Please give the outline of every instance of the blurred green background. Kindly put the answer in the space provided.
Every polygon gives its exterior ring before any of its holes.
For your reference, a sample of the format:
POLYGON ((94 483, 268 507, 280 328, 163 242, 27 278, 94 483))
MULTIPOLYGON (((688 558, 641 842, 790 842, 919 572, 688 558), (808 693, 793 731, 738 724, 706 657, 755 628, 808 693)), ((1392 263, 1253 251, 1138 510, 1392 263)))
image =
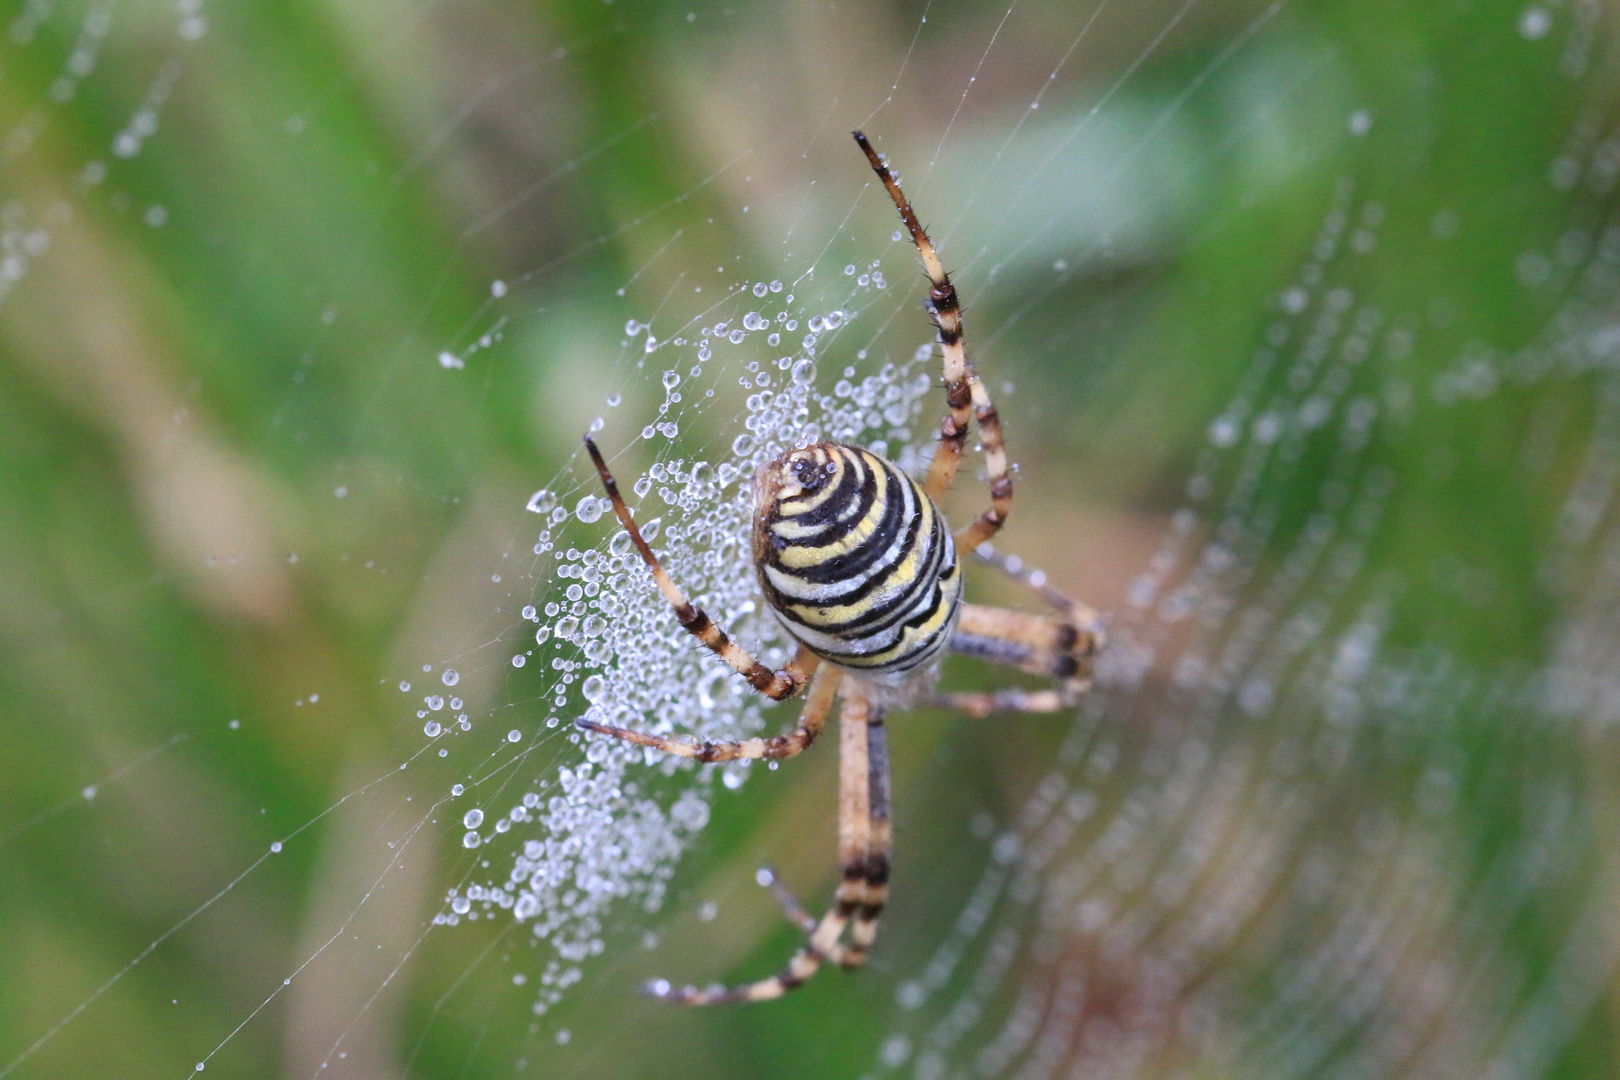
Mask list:
MULTIPOLYGON (((1614 1070, 1613 906, 1614 656, 1610 335, 1619 294, 1611 228, 1619 23, 1602 3, 1174 0, 1121 3, 613 3, 12 0, 0 16, 0 1073, 0 1077, 178 1077, 203 1059, 227 1076, 637 1076, 1088 1075, 1351 1075, 1609 1076, 1614 1070), (1176 992, 1233 1001, 1215 1055, 1184 1015, 1137 1058, 1099 1058, 1064 1033, 1100 1023, 1130 1035, 1147 974, 1087 939, 1038 938, 1004 982, 974 991, 980 1012, 1016 1014, 1021 971, 1068 955, 1115 980, 1066 1021, 1042 1011, 1055 1050, 999 1065, 978 1036, 941 1044, 938 1069, 894 1039, 898 986, 933 958, 988 864, 988 836, 1024 809, 1074 722, 1066 717, 970 722, 932 715, 893 725, 899 855, 895 900, 871 970, 827 976, 773 1007, 686 1013, 634 997, 637 978, 752 978, 785 959, 795 941, 751 876, 768 859, 814 904, 832 885, 834 755, 821 751, 722 797, 659 914, 625 911, 560 1007, 536 1020, 515 935, 487 925, 423 934, 457 872, 457 823, 429 823, 390 875, 387 854, 453 777, 414 762, 422 727, 394 687, 426 663, 479 652, 517 621, 498 576, 534 543, 522 504, 537 487, 582 490, 575 440, 611 391, 625 397, 607 435, 627 442, 662 398, 620 330, 659 311, 684 320, 732 282, 795 277, 811 263, 887 258, 899 342, 926 340, 920 286, 845 132, 859 124, 881 137, 962 285, 970 336, 1023 469, 1008 546, 1105 611, 1124 611, 1198 474, 1231 493, 1245 480, 1208 465, 1214 422, 1291 377, 1254 362, 1315 264, 1383 312, 1378 347, 1353 377, 1382 411, 1357 467, 1384 469, 1394 488, 1357 563, 1305 587, 1336 626, 1379 603, 1385 646, 1415 660, 1367 706, 1371 741, 1430 746, 1402 764, 1317 760, 1310 812, 1253 787, 1249 806, 1314 824, 1277 840, 1301 881, 1342 806, 1382 809, 1406 858, 1442 878, 1457 906, 1367 918, 1397 972, 1415 956, 1456 959, 1456 981, 1422 985, 1443 1004, 1411 1047, 1345 1003, 1375 987, 1347 947, 1291 1028, 1289 982, 1272 961, 1333 922, 1266 895, 1249 904, 1253 925, 1176 992), (1454 762, 1451 801, 1429 817, 1407 804, 1414 777, 1440 756, 1454 762), (1324 222, 1343 204, 1342 255, 1322 256, 1324 222)), ((1139 792, 1157 788, 1147 713, 1209 713, 1264 758, 1317 708, 1198 693, 1163 652, 1147 677, 1118 672, 1085 730, 1122 732, 1123 763, 1096 785, 1120 822, 1139 792)), ((1265 572, 1221 595, 1261 598, 1333 476, 1331 444, 1304 443, 1294 464, 1251 476, 1276 532, 1238 556, 1265 572)), ((465 692, 481 718, 529 732, 546 710, 503 679, 500 657, 481 661, 465 692)), ((1069 840, 1045 878, 1047 919, 1065 902, 1055 880, 1115 833, 1100 827, 1069 840)), ((734 402, 695 418, 688 438, 730 441, 734 402)), ((1220 908, 1196 892, 1157 910, 1189 923, 1220 908)), ((1262 655, 1312 676, 1279 634, 1262 655)), ((1149 830, 1169 848, 1202 811, 1149 830)), ((1367 891, 1421 892, 1393 869, 1367 891)), ((537 771, 578 752, 555 741, 537 771)))

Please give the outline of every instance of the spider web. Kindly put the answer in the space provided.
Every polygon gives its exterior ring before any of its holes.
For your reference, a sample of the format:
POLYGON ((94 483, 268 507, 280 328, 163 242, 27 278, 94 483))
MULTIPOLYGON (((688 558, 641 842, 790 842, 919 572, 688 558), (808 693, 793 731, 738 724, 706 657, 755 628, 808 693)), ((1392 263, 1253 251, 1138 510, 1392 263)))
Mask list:
MULTIPOLYGON (((1620 468, 1620 222, 1614 221, 1620 57, 1606 11, 1589 0, 1398 15, 1307 0, 791 9, 604 5, 588 14, 466 2, 312 8, 24 0, 0 19, 0 332, 8 346, 4 414, 7 778, 0 800, 0 1075, 434 1076, 691 1074, 952 1077, 1608 1075, 1617 934, 1612 905, 1620 468), (845 131, 860 125, 890 157, 961 288, 975 357, 1021 464, 1013 523, 998 544, 1111 618, 1095 690, 1072 715, 971 720, 923 711, 894 718, 898 872, 876 957, 859 977, 827 973, 780 1006, 690 1014, 632 996, 638 978, 741 979, 774 971, 796 943, 752 873, 768 860, 814 909, 832 883, 833 756, 824 745, 783 767, 693 765, 576 733, 574 717, 703 739, 786 727, 797 706, 762 703, 681 632, 607 509, 578 435, 593 431, 673 579, 768 665, 789 655, 748 567, 749 480, 759 462, 820 437, 855 442, 921 469, 943 402, 914 251, 845 131)), ((975 457, 946 508, 960 521, 986 498, 975 457)), ((1009 583, 975 571, 973 599, 1027 604, 1009 583)), ((998 673, 951 663, 948 686, 997 686, 998 673)))

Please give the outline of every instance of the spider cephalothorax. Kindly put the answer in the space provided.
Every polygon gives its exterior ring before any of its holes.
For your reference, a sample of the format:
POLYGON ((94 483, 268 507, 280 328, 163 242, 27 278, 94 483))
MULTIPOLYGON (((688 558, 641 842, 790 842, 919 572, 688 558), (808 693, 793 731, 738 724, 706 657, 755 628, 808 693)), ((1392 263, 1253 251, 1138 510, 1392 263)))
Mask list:
POLYGON ((855 446, 819 442, 761 466, 755 478, 753 558, 763 593, 792 636, 825 661, 897 682, 938 658, 948 644, 960 612, 961 583, 953 540, 937 507, 917 483, 885 459, 855 446))
POLYGON ((865 962, 887 897, 890 849, 888 756, 883 706, 898 700, 953 707, 979 717, 998 711, 1053 711, 1073 703, 1089 687, 1089 661, 1102 639, 1095 614, 990 553, 987 545, 1011 510, 1012 488, 998 414, 966 355, 957 294, 891 172, 859 131, 854 136, 900 212, 930 278, 929 309, 939 330, 948 411, 926 477, 920 483, 874 452, 829 441, 795 449, 762 466, 755 477, 753 559, 763 594, 800 647, 788 665, 774 672, 743 650, 673 583, 643 539, 598 448, 585 439, 615 512, 682 626, 761 693, 778 700, 806 694, 797 729, 785 735, 728 742, 688 742, 579 719, 579 728, 701 761, 793 757, 816 740, 836 698, 841 695, 839 849, 842 877, 833 906, 817 921, 768 875, 786 912, 808 938, 781 973, 734 988, 674 987, 660 979, 646 987, 652 995, 691 1004, 768 999, 795 988, 827 962, 853 968, 865 962), (916 695, 916 684, 946 649, 1058 679, 1056 689, 916 695), (1051 617, 964 603, 957 551, 971 551, 1029 588, 1057 610, 1051 617), (990 507, 953 535, 937 505, 954 479, 971 421, 980 429, 990 488, 990 507))

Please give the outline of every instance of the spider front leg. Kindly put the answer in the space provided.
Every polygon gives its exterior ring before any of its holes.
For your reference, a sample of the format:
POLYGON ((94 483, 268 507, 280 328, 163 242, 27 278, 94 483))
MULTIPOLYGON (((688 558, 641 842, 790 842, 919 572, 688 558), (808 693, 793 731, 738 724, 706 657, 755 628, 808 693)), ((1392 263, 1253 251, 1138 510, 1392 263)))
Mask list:
MULTIPOLYGON (((846 676, 843 686, 844 701, 840 719, 839 853, 842 875, 833 906, 815 923, 809 937, 781 971, 766 979, 734 987, 674 987, 664 980, 653 980, 643 988, 651 996, 690 1005, 761 1001, 780 997, 804 983, 829 961, 853 968, 863 963, 874 938, 879 917, 886 902, 892 829, 889 822, 889 773, 886 737, 881 709, 871 702, 858 683, 846 676), (839 939, 853 922, 852 943, 844 948, 839 939)), ((808 919, 789 894, 782 904, 790 919, 801 925, 808 919)))
POLYGON ((923 486, 937 503, 950 488, 964 451, 970 417, 977 423, 981 436, 992 505, 954 536, 958 550, 971 550, 994 536, 1004 524, 1011 509, 1013 493, 999 415, 980 378, 966 355, 962 317, 957 292, 895 177, 862 132, 852 134, 893 201, 917 249, 930 282, 929 303, 940 337, 948 412, 941 422, 941 436, 923 486))
POLYGON ((792 697, 805 686, 820 661, 802 647, 784 669, 772 671, 739 646, 696 605, 691 603, 669 577, 640 533, 603 457, 592 439, 587 434, 584 443, 604 485, 617 518, 628 534, 662 594, 674 609, 678 620, 683 627, 761 693, 776 700, 792 697))

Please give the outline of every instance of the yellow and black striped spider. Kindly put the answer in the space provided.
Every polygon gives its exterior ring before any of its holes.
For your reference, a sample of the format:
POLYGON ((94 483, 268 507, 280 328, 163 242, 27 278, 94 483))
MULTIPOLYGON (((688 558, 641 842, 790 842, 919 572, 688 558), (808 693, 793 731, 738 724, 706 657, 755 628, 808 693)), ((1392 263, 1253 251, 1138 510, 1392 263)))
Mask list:
POLYGON ((674 987, 660 979, 645 988, 653 996, 692 1004, 773 999, 800 985, 827 962, 853 968, 865 963, 886 898, 891 843, 888 758, 883 716, 885 705, 913 703, 950 706, 980 717, 999 711, 1054 711, 1074 703, 1089 686, 1090 659, 1103 640, 1098 617, 992 553, 988 543, 1006 521, 1013 495, 997 411, 965 353, 958 296, 895 178, 861 132, 853 133, 901 214, 930 280, 930 307, 941 342, 948 413, 942 421, 940 441, 921 485, 881 457, 858 447, 827 442, 792 450, 760 467, 754 479, 753 557, 763 594, 799 649, 785 668, 773 672, 744 651, 673 583, 642 537, 601 454, 588 436, 585 440, 614 510, 682 626, 763 694, 778 701, 808 691, 797 728, 788 735, 731 742, 684 742, 579 719, 580 728, 703 762, 795 756, 816 740, 836 698, 841 696, 839 847, 842 877, 833 906, 817 921, 764 871, 788 917, 803 928, 808 939, 778 975, 733 988, 674 987), (1059 679, 1057 688, 1039 692, 931 693, 939 659, 947 649, 1059 679), (1032 589, 1056 610, 1050 617, 964 603, 957 550, 971 551, 1032 589), (972 418, 978 425, 987 466, 991 506, 953 536, 937 504, 953 483, 972 418))

